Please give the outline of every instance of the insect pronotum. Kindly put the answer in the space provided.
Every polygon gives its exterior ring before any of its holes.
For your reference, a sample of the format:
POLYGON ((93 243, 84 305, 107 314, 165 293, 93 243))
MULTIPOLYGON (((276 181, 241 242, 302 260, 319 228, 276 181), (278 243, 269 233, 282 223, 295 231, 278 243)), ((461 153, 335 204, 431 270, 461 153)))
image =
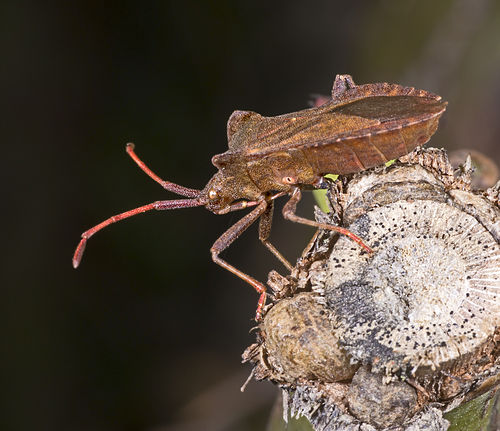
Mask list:
POLYGON ((318 228, 333 230, 349 237, 369 252, 373 251, 360 238, 344 228, 303 218, 295 214, 303 186, 324 187, 324 174, 350 174, 376 166, 406 154, 428 141, 437 128, 439 119, 447 107, 440 96, 422 90, 385 83, 355 85, 350 75, 337 75, 334 82, 331 99, 320 106, 274 117, 265 117, 250 111, 234 111, 227 123, 228 151, 212 157, 212 163, 218 170, 203 190, 191 189, 163 180, 150 170, 135 153, 133 144, 127 144, 126 151, 145 173, 167 190, 188 199, 157 201, 113 216, 83 233, 73 257, 73 266, 78 268, 88 239, 101 229, 120 220, 151 210, 166 210, 202 206, 216 214, 224 214, 249 207, 254 208, 218 238, 210 249, 213 261, 247 282, 260 294, 255 319, 260 320, 266 297, 266 288, 263 284, 228 263, 219 256, 228 247, 253 223, 259 218, 259 239, 289 270, 293 267, 268 240, 271 228, 274 200, 285 195, 291 196, 283 209, 283 215, 286 219, 318 228))

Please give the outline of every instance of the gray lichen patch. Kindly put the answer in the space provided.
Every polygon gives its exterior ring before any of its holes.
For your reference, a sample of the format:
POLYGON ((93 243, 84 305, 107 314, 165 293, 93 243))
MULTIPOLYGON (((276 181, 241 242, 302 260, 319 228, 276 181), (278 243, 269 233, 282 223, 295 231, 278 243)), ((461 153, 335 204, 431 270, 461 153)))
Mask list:
POLYGON ((362 363, 369 363, 377 370, 395 371, 402 369, 424 367, 438 368, 466 353, 472 352, 486 342, 500 322, 500 247, 486 228, 473 217, 451 205, 434 201, 421 200, 416 202, 398 201, 372 210, 356 220, 349 228, 356 233, 360 233, 366 242, 374 248, 373 256, 360 256, 360 251, 346 238, 340 238, 325 267, 311 272, 312 289, 323 294, 338 323, 338 334, 345 349, 362 363))
POLYGON ((491 234, 497 242, 500 242, 500 209, 498 203, 496 205, 489 200, 480 195, 460 190, 450 190, 449 195, 453 198, 453 202, 466 212, 476 218, 491 234))
POLYGON ((446 202, 449 198, 445 190, 445 183, 419 165, 401 166, 392 166, 389 170, 380 168, 370 173, 359 174, 356 178, 349 182, 347 193, 342 196, 344 215, 344 223, 349 224, 374 208, 397 201, 406 200, 410 201, 421 200, 433 200, 446 202))

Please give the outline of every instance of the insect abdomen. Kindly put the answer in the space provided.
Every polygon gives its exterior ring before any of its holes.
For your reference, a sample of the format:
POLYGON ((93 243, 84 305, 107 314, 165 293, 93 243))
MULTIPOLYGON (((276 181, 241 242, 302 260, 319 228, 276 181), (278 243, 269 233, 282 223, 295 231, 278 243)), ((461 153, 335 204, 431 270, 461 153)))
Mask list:
POLYGON ((392 128, 386 123, 383 129, 378 130, 374 128, 364 135, 340 138, 330 143, 321 143, 320 145, 303 148, 303 151, 316 174, 322 175, 329 173, 342 175, 357 172, 383 164, 390 160, 398 158, 410 152, 418 146, 426 143, 437 129, 440 114, 425 120, 392 128))

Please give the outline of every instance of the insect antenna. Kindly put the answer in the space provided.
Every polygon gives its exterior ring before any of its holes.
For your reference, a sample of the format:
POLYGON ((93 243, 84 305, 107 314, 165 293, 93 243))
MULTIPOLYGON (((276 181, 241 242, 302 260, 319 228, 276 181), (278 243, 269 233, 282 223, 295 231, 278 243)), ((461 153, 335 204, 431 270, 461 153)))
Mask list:
POLYGON ((151 178, 167 190, 182 196, 194 198, 198 197, 200 194, 200 190, 188 188, 179 185, 162 179, 151 170, 136 154, 134 150, 135 146, 133 143, 126 143, 126 152, 134 161, 139 167, 142 170, 151 178))
POLYGON ((74 269, 78 267, 81 261, 88 239, 97 232, 110 225, 124 219, 152 210, 166 210, 192 207, 204 205, 205 201, 200 198, 193 199, 184 199, 174 200, 158 201, 145 205, 136 208, 113 216, 98 224, 85 232, 81 235, 81 239, 75 251, 72 261, 74 269))

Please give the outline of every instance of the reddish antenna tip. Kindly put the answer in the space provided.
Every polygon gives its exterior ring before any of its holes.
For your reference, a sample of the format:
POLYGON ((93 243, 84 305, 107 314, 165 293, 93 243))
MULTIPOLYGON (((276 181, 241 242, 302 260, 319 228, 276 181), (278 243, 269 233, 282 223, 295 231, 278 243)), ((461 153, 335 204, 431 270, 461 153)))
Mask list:
POLYGON ((127 143, 126 145, 126 149, 127 151, 134 150, 135 146, 135 144, 133 143, 127 143))
POLYGON ((86 244, 87 240, 86 238, 82 238, 76 249, 72 260, 73 268, 75 268, 76 269, 79 265, 81 261, 86 244))

